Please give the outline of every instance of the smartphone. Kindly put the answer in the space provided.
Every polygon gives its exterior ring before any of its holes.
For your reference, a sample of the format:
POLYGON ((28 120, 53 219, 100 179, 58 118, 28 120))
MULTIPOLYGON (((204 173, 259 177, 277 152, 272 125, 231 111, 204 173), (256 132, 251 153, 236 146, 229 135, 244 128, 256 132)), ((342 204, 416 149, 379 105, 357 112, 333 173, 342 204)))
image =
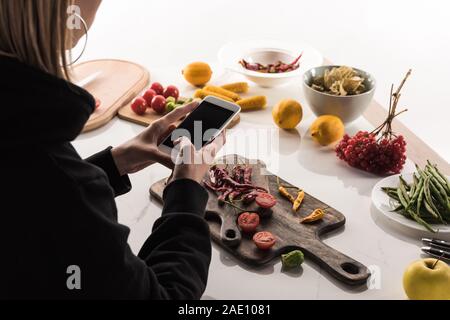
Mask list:
POLYGON ((191 112, 171 134, 163 140, 163 141, 159 146, 160 150, 168 154, 171 154, 174 147, 174 141, 182 137, 187 137, 198 151, 211 142, 222 133, 235 117, 240 113, 241 109, 238 105, 212 96, 208 96, 203 100, 195 110, 191 112))

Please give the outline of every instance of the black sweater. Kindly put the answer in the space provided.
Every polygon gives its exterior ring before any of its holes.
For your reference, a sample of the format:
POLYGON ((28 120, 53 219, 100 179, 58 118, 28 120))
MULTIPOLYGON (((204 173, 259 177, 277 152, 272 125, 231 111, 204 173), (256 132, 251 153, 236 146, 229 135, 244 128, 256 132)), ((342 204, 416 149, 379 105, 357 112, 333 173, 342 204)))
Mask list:
POLYGON ((136 257, 127 243, 129 228, 118 224, 115 197, 131 190, 129 177, 120 177, 116 168, 109 148, 86 160, 81 159, 70 142, 77 137, 94 109, 94 98, 82 89, 10 58, 0 57, 0 148, 1 191, 0 213, 1 217, 0 232, 0 298, 7 299, 111 299, 199 299, 203 293, 206 285, 211 253, 210 234, 204 215, 208 195, 202 186, 190 180, 172 182, 166 189, 164 195, 165 204, 161 218, 155 223, 152 233, 136 257), (81 275, 81 289, 73 288, 77 281, 77 275, 81 275))

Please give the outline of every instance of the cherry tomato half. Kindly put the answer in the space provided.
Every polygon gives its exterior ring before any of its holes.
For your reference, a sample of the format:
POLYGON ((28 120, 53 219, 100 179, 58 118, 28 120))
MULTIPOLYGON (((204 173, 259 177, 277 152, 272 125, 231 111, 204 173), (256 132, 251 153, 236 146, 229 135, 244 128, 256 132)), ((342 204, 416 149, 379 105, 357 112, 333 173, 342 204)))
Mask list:
POLYGON ((238 220, 238 224, 241 229, 244 233, 251 233, 255 232, 260 223, 260 219, 259 215, 255 213, 245 212, 239 216, 238 220))
POLYGON ((276 198, 272 195, 268 193, 259 193, 259 194, 256 199, 256 201, 257 205, 264 209, 269 209, 273 207, 277 204, 277 202, 276 198))
POLYGON ((276 243, 276 239, 272 233, 268 232, 260 232, 256 234, 255 234, 253 238, 253 240, 257 247, 262 250, 268 250, 272 248, 275 244, 276 243))

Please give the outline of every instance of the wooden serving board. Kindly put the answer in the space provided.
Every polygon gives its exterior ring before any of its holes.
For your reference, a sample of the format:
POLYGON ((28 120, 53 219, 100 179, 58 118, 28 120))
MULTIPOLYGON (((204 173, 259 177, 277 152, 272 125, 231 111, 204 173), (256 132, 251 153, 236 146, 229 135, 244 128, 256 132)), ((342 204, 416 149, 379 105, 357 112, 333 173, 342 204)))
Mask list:
MULTIPOLYGON (((370 275, 369 270, 362 264, 323 243, 320 238, 324 235, 345 225, 346 220, 344 215, 317 199, 307 194, 299 213, 294 213, 290 202, 279 195, 277 177, 267 172, 264 164, 259 161, 250 161, 236 155, 229 155, 218 161, 229 165, 246 163, 253 167, 253 181, 255 185, 268 188, 272 194, 277 196, 278 204, 274 207, 272 216, 262 220, 258 231, 271 231, 277 238, 277 243, 274 248, 269 251, 264 251, 257 249, 252 240, 252 236, 242 234, 237 225, 237 219, 240 212, 228 205, 219 206, 215 192, 208 190, 210 196, 208 201, 206 218, 210 226, 212 238, 217 244, 245 263, 254 266, 263 266, 285 253, 298 249, 302 250, 307 258, 313 261, 341 282, 350 285, 360 285, 365 283, 370 275), (300 224, 300 218, 308 215, 317 208, 326 209, 326 216, 322 221, 311 224, 300 224)), ((166 180, 162 180, 153 185, 150 190, 151 195, 161 203, 166 180)), ((255 211, 254 205, 248 207, 240 206, 247 211, 255 211)), ((283 185, 287 185, 286 181, 280 180, 283 185)))
POLYGON ((94 60, 81 63, 73 67, 73 83, 82 82, 92 76, 95 76, 87 83, 82 86, 95 97, 101 101, 101 105, 92 115, 85 127, 83 132, 88 132, 103 126, 115 117, 119 109, 130 102, 133 98, 147 86, 150 80, 149 72, 141 66, 131 62, 119 60, 94 60))
MULTIPOLYGON (((148 126, 157 120, 162 116, 150 110, 149 110, 142 116, 138 115, 132 111, 131 106, 132 100, 129 103, 119 110, 118 116, 122 119, 128 121, 144 126, 148 126)), ((240 123, 240 117, 238 114, 233 120, 228 127, 229 130, 240 123)))

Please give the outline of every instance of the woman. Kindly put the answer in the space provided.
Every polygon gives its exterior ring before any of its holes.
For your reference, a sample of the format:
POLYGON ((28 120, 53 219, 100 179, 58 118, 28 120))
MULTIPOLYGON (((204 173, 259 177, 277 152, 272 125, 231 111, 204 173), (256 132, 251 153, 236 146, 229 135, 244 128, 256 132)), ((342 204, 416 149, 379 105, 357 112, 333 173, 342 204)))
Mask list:
MULTIPOLYGON (((206 285, 211 253, 209 230, 204 218, 208 195, 200 183, 208 168, 208 164, 192 165, 185 163, 175 166, 169 157, 159 152, 157 142, 174 127, 174 123, 196 107, 196 103, 177 110, 153 124, 139 136, 122 146, 107 149, 83 161, 70 143, 78 136, 94 109, 95 101, 90 94, 69 82, 70 72, 65 52, 74 46, 83 33, 67 29, 68 9, 71 4, 78 5, 89 28, 101 1, 85 0, 74 1, 70 0, 0 0, 0 94, 3 111, 0 115, 0 131, 2 180, 1 227, 0 297, 8 299, 23 298, 89 299, 94 298, 135 299, 199 299, 203 293, 206 285), (160 163, 175 169, 164 194, 165 203, 161 219, 156 222, 152 233, 136 257, 127 244, 129 229, 118 224, 114 197, 130 191, 131 187, 127 175, 143 169, 155 163, 160 163)), ((216 141, 194 156, 213 156, 220 146, 216 141)), ((192 145, 185 141, 181 141, 182 154, 195 153, 192 145)))

